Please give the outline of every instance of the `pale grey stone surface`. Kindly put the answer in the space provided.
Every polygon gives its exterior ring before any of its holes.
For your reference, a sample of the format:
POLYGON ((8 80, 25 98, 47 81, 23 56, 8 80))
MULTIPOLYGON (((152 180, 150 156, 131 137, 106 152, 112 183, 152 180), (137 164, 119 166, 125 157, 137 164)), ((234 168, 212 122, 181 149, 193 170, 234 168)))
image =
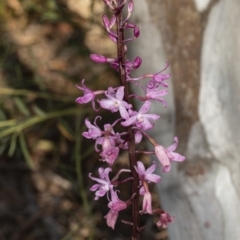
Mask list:
POLYGON ((208 6, 211 1, 212 0, 194 0, 196 7, 199 12, 202 12, 207 9, 208 6))
MULTIPOLYGON (((239 124, 240 120, 240 65, 240 0, 220 0, 210 10, 207 23, 203 32, 203 41, 201 53, 201 80, 199 103, 199 115, 200 121, 196 121, 192 126, 188 140, 186 152, 187 162, 179 169, 174 162, 170 174, 164 174, 158 170, 162 178, 158 188, 163 208, 176 217, 176 221, 169 226, 169 239, 174 240, 240 240, 240 229, 238 225, 240 221, 240 132, 239 124)), ((139 0, 135 7, 135 11, 132 21, 137 23, 140 27, 142 36, 131 44, 131 60, 137 55, 143 57, 143 67, 135 73, 139 75, 148 72, 156 72, 164 65, 165 57, 160 32, 152 22, 149 15, 147 1, 139 0)), ((164 146, 171 144, 174 134, 174 114, 173 91, 171 91, 167 100, 170 108, 165 109, 157 104, 152 107, 152 111, 156 111, 163 117, 157 124, 157 128, 152 131, 153 136, 164 146)), ((205 11, 211 1, 194 0, 199 12, 205 11)), ((191 101, 195 101, 194 96, 191 101)))
POLYGON ((238 127, 240 120, 240 98, 239 94, 240 90, 240 70, 239 66, 240 58, 240 32, 238 31, 240 19, 240 2, 236 0, 222 0, 216 4, 211 11, 203 39, 203 43, 201 67, 201 84, 199 110, 199 114, 209 146, 210 150, 218 162, 218 165, 215 182, 215 194, 221 207, 223 216, 222 215, 223 223, 224 239, 231 239, 235 240, 240 239, 240 230, 236 224, 240 222, 240 211, 236 210, 240 208, 240 194, 239 190, 240 182, 240 128, 238 127))

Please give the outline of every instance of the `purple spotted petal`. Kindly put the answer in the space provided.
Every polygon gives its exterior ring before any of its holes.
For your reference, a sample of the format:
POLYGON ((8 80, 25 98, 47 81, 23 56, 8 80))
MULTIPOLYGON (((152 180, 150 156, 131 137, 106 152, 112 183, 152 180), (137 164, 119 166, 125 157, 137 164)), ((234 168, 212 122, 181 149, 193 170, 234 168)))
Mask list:
POLYGON ((146 191, 145 190, 143 186, 139 189, 139 194, 142 195, 144 195, 146 191))
POLYGON ((90 191, 95 191, 102 185, 98 184, 94 184, 90 189, 90 191))
POLYGON ((115 224, 118 217, 118 212, 113 210, 110 210, 106 216, 105 214, 105 217, 107 221, 107 225, 113 229, 115 228, 115 224))
POLYGON ((172 161, 183 162, 185 159, 185 157, 177 153, 173 152, 170 153, 173 157, 172 161))
POLYGON ((145 192, 143 199, 142 209, 141 213, 145 213, 152 214, 152 197, 150 192, 145 192))
POLYGON ((125 127, 129 126, 135 123, 136 121, 136 116, 132 116, 134 117, 131 117, 125 121, 120 123, 122 124, 121 125, 125 127))
POLYGON ((145 167, 141 161, 137 161, 137 168, 135 165, 135 170, 136 170, 140 178, 142 178, 140 177, 145 175, 145 167))
POLYGON ((144 130, 148 130, 152 128, 153 128, 154 125, 153 124, 149 122, 147 118, 142 118, 142 119, 137 121, 136 124, 136 126, 144 130))
POLYGON ((104 151, 100 154, 102 156, 103 160, 104 161, 106 161, 111 167, 118 156, 119 154, 119 148, 117 147, 113 147, 111 148, 110 148, 104 151))
POLYGON ((157 120, 161 117, 159 115, 155 114, 144 114, 144 118, 145 117, 152 120, 157 120))
POLYGON ((151 102, 149 101, 145 101, 145 102, 142 106, 139 111, 140 114, 144 114, 144 113, 148 112, 149 108, 150 110, 151 102))
POLYGON ((146 174, 151 174, 155 171, 156 167, 156 162, 152 162, 154 163, 146 170, 146 174))
POLYGON ((85 96, 79 97, 76 99, 76 102, 80 104, 84 104, 89 102, 93 100, 95 96, 94 93, 88 93, 84 95, 85 96))
POLYGON ((138 130, 135 134, 135 143, 137 144, 141 142, 142 138, 142 133, 139 131, 138 130))
POLYGON ((123 87, 119 87, 116 93, 116 97, 118 100, 122 100, 124 96, 124 87, 122 86, 123 87))
POLYGON ((160 182, 161 178, 161 177, 155 174, 147 174, 145 180, 148 181, 156 183, 160 182))
POLYGON ((113 106, 113 101, 109 99, 103 99, 99 101, 100 106, 105 109, 111 109, 113 106))
POLYGON ((164 148, 160 145, 156 145, 158 146, 155 146, 155 153, 158 159, 162 165, 164 170, 162 171, 167 172, 169 170, 170 162, 169 158, 165 152, 164 148))
POLYGON ((174 143, 172 145, 167 148, 167 150, 169 150, 171 152, 175 150, 177 148, 178 144, 178 138, 176 137, 174 137, 174 143))
POLYGON ((119 111, 122 118, 124 119, 128 119, 129 117, 129 115, 125 107, 124 107, 120 105, 119 107, 119 111))

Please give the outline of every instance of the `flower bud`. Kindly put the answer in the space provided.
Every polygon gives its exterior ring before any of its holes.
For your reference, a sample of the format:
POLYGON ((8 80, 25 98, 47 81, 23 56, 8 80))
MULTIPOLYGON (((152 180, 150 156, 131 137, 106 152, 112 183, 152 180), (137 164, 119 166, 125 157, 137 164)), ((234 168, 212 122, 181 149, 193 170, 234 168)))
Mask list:
POLYGON ((133 9, 134 6, 133 1, 130 1, 128 5, 128 12, 131 13, 132 13, 133 9))
POLYGON ((139 37, 140 33, 140 29, 136 26, 134 29, 134 35, 136 38, 139 37))
POLYGON ((109 24, 109 20, 107 16, 105 15, 103 15, 102 19, 105 27, 108 28, 109 24))
POLYGON ((133 69, 135 69, 139 68, 140 64, 141 66, 142 60, 140 57, 136 57, 133 62, 133 69))
POLYGON ((96 54, 91 54, 90 57, 93 61, 99 63, 103 63, 107 62, 107 58, 104 56, 96 54))
POLYGON ((171 167, 170 162, 170 160, 164 149, 161 145, 156 145, 155 148, 155 153, 158 159, 162 165, 163 167, 163 172, 169 172, 171 167))
POLYGON ((152 214, 152 197, 150 192, 145 192, 143 198, 142 209, 142 213, 145 213, 152 214))

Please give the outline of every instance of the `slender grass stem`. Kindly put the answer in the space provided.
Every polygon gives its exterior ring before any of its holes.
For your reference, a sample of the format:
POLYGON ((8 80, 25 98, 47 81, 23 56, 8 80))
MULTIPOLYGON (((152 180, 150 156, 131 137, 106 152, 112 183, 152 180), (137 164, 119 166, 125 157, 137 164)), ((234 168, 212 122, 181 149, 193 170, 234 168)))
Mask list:
POLYGON ((21 89, 2 88, 1 88, 0 89, 0 95, 20 96, 34 97, 38 98, 49 99, 64 102, 73 102, 75 98, 67 96, 58 95, 50 93, 38 92, 21 89))
POLYGON ((35 167, 32 160, 28 150, 26 142, 24 136, 23 132, 22 131, 19 135, 20 145, 24 158, 26 162, 26 163, 31 170, 34 170, 35 168, 35 167))
MULTIPOLYGON (((75 108, 69 108, 71 109, 57 111, 55 112, 48 113, 44 115, 32 117, 28 119, 21 122, 16 122, 16 125, 8 128, 0 132, 0 138, 4 137, 15 132, 20 132, 27 128, 36 124, 47 120, 53 118, 57 118, 62 116, 75 114, 77 113, 79 109, 75 108)), ((90 109, 82 109, 81 112, 81 114, 85 113, 90 111, 90 109)))

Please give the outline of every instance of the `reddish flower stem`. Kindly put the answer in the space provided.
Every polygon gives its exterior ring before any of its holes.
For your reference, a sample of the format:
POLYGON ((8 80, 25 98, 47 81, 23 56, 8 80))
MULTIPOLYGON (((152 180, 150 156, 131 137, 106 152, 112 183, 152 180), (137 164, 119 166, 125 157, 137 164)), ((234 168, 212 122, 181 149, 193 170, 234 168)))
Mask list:
MULTIPOLYGON (((131 126, 127 127, 128 137, 129 135, 128 142, 128 148, 129 160, 132 178, 133 178, 132 185, 132 194, 136 194, 136 195, 132 200, 132 235, 131 239, 134 240, 139 240, 140 238, 139 227, 139 218, 140 220, 139 211, 139 192, 138 188, 139 180, 138 175, 134 167, 136 164, 135 144, 134 133, 131 126)), ((124 100, 129 103, 129 86, 127 81, 126 80, 125 60, 124 37, 123 19, 122 14, 122 8, 121 8, 116 12, 115 13, 116 17, 117 31, 117 38, 118 36, 117 44, 117 52, 119 64, 119 69, 121 85, 124 86, 125 93, 124 96, 124 100)), ((118 0, 119 2, 119 7, 121 4, 122 0, 118 0)))

